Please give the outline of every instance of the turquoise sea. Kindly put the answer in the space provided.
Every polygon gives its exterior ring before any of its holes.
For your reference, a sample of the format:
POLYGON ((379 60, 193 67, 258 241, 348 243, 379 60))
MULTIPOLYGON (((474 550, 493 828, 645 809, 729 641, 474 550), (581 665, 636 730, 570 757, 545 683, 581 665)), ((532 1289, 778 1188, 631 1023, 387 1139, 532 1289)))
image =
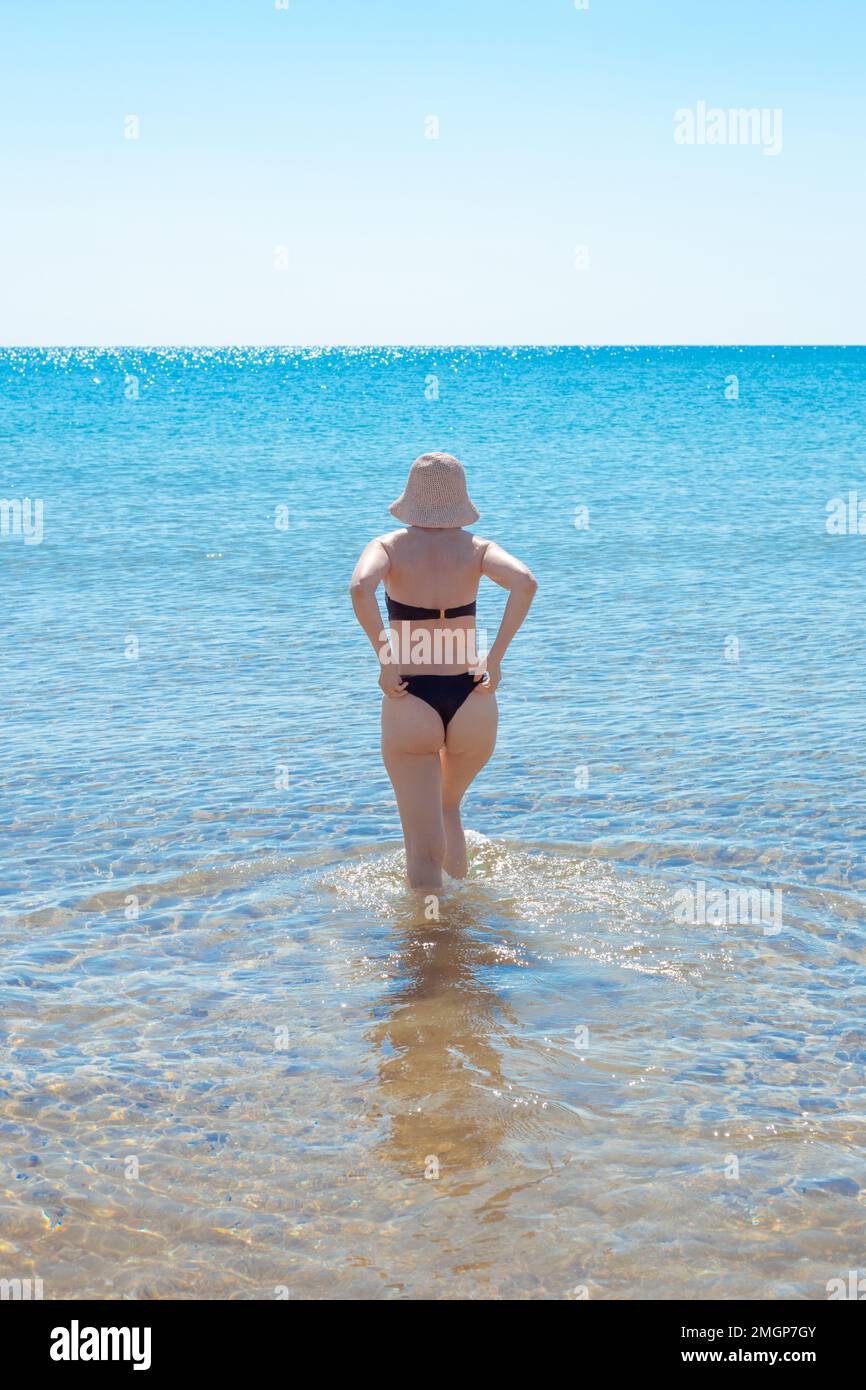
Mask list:
MULTIPOLYGON (((596 1299, 688 1298, 825 1299, 828 1281, 863 1266, 866 1015, 866 814, 863 697, 866 644, 866 348, 231 350, 0 351, 0 660, 2 667, 0 946, 0 1277, 41 1277, 46 1298, 596 1299), (439 923, 426 921, 403 886, 397 809, 378 754, 378 675, 346 590, 363 543, 396 524, 386 511, 416 454, 439 448, 460 457, 482 517, 476 528, 528 562, 541 587, 503 668, 499 748, 466 800, 472 857, 468 882, 446 893, 439 923), (748 889, 774 912, 744 920, 729 909, 748 889)), ((478 621, 493 636, 505 595, 483 584, 478 621)))

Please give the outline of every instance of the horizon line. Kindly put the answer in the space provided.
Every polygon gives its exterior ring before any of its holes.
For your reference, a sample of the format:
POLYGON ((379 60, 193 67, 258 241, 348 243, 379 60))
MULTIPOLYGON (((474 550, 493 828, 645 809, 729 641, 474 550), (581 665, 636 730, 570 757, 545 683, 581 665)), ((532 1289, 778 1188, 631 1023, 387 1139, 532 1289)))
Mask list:
POLYGON ((116 351, 125 350, 151 351, 180 350, 252 351, 273 350, 287 352, 309 351, 388 350, 396 349, 420 351, 472 350, 479 351, 504 350, 541 350, 666 349, 670 348, 742 350, 754 348, 791 349, 863 349, 866 343, 824 342, 675 342, 490 342, 443 342, 431 343, 394 342, 338 343, 205 342, 185 341, 181 342, 129 342, 95 343, 86 342, 0 343, 0 352, 62 350, 116 351))

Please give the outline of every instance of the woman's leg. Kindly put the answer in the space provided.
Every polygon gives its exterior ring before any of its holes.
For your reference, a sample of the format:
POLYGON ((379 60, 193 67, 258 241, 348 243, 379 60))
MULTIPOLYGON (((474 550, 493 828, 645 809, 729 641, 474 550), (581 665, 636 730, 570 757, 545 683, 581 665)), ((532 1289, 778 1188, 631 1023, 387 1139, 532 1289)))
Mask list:
POLYGON ((498 719, 498 711, 495 695, 472 692, 449 723, 445 745, 441 751, 443 821, 446 841, 444 868, 453 878, 464 878, 467 866, 465 840, 460 813, 460 804, 463 796, 476 775, 489 759, 495 747, 498 719))
POLYGON ((412 888, 434 892, 441 891, 445 838, 443 824, 441 774, 439 752, 444 740, 443 721, 432 707, 417 697, 408 694, 400 698, 384 698, 382 704, 382 757, 395 791, 404 836, 407 877, 412 888))

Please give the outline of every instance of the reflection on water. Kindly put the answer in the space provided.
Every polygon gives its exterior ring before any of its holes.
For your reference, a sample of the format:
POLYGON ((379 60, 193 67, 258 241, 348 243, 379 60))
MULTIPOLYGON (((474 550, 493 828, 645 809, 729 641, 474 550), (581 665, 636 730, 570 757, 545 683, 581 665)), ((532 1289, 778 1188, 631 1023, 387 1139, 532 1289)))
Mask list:
POLYGON ((502 1052, 518 1019, 484 974, 507 961, 520 966, 519 948, 502 941, 495 946, 477 936, 481 915, 469 902, 444 898, 439 923, 397 925, 402 978, 388 1000, 386 1017, 372 1028, 371 1040, 380 1057, 376 1103, 391 1120, 381 1154, 407 1175, 435 1173, 437 1181, 492 1162, 507 1131, 510 1111, 503 1098, 502 1052))

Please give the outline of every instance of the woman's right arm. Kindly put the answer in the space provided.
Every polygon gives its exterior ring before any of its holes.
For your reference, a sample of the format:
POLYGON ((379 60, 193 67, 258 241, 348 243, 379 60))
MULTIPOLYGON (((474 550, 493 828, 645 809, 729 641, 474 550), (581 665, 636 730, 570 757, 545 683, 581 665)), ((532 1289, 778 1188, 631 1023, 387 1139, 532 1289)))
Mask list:
POLYGON ((387 636, 382 628, 380 611, 376 594, 377 587, 385 578, 390 568, 390 556, 381 541, 376 539, 366 546, 355 567, 350 582, 349 589, 356 618, 364 630, 377 655, 380 669, 379 684, 384 694, 391 699, 405 694, 406 687, 395 664, 390 660, 391 654, 387 636))
POLYGON ((495 690, 501 678, 501 662, 510 643, 524 621, 538 587, 537 581, 528 567, 491 540, 487 545, 482 561, 481 573, 510 592, 496 638, 487 656, 486 665, 489 678, 479 689, 491 693, 495 690))

